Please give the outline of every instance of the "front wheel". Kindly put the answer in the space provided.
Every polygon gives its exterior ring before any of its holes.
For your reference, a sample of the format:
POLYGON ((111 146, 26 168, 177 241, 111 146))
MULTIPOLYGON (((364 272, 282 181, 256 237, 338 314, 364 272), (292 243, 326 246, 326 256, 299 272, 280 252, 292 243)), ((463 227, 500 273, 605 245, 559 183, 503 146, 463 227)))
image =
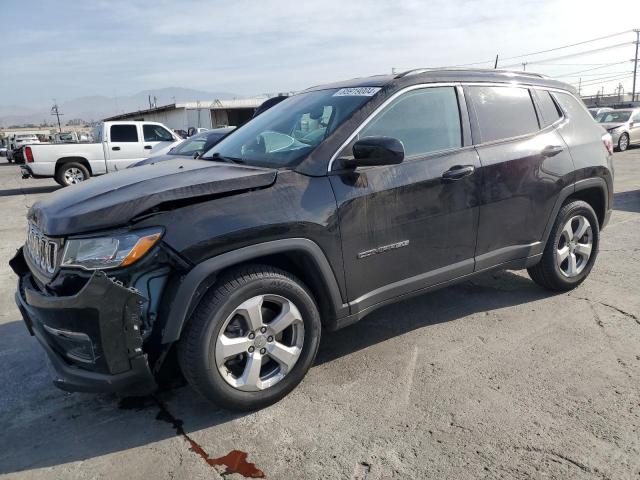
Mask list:
POLYGON ((599 241, 599 225, 595 212, 589 204, 583 201, 573 201, 563 206, 558 215, 552 229, 540 262, 527 270, 530 277, 538 284, 548 289, 558 291, 566 291, 574 288, 584 281, 589 274, 597 257, 599 241))
POLYGON ((63 186, 68 186, 82 182, 88 179, 90 176, 88 169, 82 164, 74 162, 68 162, 70 163, 65 163, 58 167, 54 179, 55 177, 56 182, 63 186))
POLYGON ((312 296, 299 280, 287 272, 268 266, 247 266, 228 272, 206 295, 196 309, 178 344, 178 359, 182 372, 190 384, 209 400, 228 409, 244 411, 262 408, 278 401, 299 384, 314 361, 318 349, 321 331, 320 316, 312 296))

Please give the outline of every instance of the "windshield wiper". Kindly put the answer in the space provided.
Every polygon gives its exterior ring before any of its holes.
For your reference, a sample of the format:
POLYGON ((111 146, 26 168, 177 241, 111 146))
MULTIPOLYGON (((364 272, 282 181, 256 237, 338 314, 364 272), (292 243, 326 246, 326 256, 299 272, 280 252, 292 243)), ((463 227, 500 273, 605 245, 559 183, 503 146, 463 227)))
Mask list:
POLYGON ((241 164, 246 163, 240 159, 229 157, 222 156, 220 153, 216 152, 217 153, 213 153, 210 157, 202 158, 205 160, 221 161, 223 162, 237 164, 241 164))

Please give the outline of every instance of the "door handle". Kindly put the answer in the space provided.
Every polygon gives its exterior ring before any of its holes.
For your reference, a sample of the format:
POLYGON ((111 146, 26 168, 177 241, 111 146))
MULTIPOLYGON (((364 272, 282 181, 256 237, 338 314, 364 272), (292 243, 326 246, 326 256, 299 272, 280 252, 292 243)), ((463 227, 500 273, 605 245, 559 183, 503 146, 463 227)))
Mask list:
POLYGON ((144 149, 151 150, 153 147, 150 145, 146 145, 145 144, 144 149))
POLYGON ((548 157, 552 157, 558 154, 564 150, 565 149, 561 146, 557 145, 549 145, 544 148, 541 152, 543 156, 548 157))
POLYGON ((111 148, 113 149, 111 150, 115 151, 119 151, 121 148, 117 146, 115 146, 111 148))
POLYGON ((474 173, 475 169, 474 165, 456 165, 445 171, 442 175, 443 180, 448 181, 455 181, 474 173))

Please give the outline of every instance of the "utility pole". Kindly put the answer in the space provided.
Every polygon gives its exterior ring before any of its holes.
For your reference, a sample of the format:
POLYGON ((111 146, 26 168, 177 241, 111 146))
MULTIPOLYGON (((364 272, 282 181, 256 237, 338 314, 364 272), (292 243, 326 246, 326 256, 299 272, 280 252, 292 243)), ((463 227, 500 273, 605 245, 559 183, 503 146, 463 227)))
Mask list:
POLYGON ((500 55, 496 54, 494 66, 494 69, 497 69, 498 65, 498 62, 499 56, 500 55))
POLYGON ((526 71, 526 68, 527 62, 522 62, 523 71, 526 71))
POLYGON ((635 50, 634 69, 633 78, 632 97, 632 101, 635 101, 636 95, 636 79, 638 63, 638 49, 640 42, 640 29, 633 29, 636 34, 635 50))
POLYGON ((64 115, 60 112, 60 111, 59 107, 56 102, 55 98, 54 100, 54 104, 51 109, 51 115, 55 115, 57 117, 57 121, 59 130, 60 133, 61 131, 61 127, 60 116, 64 115))

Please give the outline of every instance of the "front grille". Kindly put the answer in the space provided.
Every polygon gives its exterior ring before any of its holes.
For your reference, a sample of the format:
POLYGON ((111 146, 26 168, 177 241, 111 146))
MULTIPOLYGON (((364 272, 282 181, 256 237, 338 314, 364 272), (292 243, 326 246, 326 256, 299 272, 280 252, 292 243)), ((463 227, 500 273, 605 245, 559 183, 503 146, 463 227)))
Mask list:
POLYGON ((53 274, 57 268, 59 245, 57 241, 46 236, 33 224, 30 223, 27 227, 27 237, 24 249, 26 254, 34 265, 45 274, 53 274))

